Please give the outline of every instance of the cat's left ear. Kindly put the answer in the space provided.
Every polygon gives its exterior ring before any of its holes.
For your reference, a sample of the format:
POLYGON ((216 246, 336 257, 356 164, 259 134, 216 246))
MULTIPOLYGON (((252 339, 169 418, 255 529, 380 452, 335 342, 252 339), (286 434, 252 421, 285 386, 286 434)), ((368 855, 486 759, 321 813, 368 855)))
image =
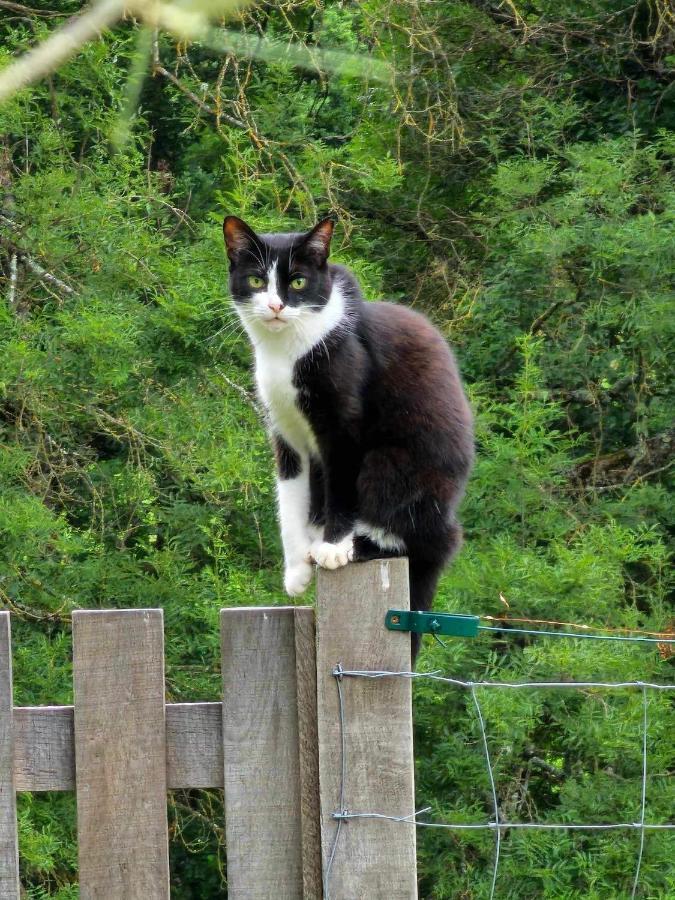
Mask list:
POLYGON ((330 252, 330 245, 333 234, 335 224, 332 217, 327 217, 319 222, 306 236, 303 241, 303 247, 316 261, 319 265, 323 265, 326 261, 330 252))
POLYGON ((224 219, 223 226, 223 231, 227 253, 231 263, 235 264, 242 253, 247 251, 251 252, 259 243, 258 237, 248 224, 238 217, 234 216, 228 216, 224 219))

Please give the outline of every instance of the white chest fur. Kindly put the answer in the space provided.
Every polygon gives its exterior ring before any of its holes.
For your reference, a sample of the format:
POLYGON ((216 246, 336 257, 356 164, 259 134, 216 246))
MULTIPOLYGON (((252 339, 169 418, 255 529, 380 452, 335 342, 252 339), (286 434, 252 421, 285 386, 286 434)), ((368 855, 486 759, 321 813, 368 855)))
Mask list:
POLYGON ((302 456, 317 452, 316 440, 310 424, 297 405, 297 389, 293 383, 293 372, 295 360, 288 357, 285 352, 276 352, 268 346, 256 348, 256 380, 259 392, 268 413, 273 431, 283 437, 286 442, 302 456))

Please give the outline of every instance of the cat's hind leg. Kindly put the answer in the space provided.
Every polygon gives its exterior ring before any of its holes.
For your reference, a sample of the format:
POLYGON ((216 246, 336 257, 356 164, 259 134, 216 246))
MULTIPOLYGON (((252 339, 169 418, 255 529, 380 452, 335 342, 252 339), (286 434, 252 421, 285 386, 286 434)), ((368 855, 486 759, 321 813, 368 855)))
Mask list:
POLYGON ((367 536, 360 534, 356 534, 353 541, 353 562, 366 562, 374 559, 389 558, 394 558, 404 555, 403 550, 389 549, 383 548, 367 536))

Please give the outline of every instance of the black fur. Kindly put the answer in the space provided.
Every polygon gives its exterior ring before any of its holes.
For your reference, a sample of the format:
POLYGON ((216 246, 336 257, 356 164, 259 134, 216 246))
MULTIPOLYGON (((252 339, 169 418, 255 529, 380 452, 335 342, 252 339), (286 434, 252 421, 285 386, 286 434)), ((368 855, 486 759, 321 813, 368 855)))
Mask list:
POLYGON ((301 462, 299 454, 279 435, 274 435, 273 440, 277 469, 281 478, 286 480, 295 478, 301 473, 301 462))

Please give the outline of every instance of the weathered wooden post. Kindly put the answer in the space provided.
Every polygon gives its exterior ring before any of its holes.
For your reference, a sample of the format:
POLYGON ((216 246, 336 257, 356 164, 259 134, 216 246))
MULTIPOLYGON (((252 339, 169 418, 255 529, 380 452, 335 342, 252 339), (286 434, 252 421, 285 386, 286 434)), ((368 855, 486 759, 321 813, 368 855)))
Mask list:
POLYGON ((10 631, 10 613, 3 610, 0 614, 0 897, 4 900, 19 900, 18 840, 17 835, 14 766, 12 665, 10 631))
POLYGON ((161 609, 80 611, 73 612, 73 639, 74 723, 80 880, 81 900, 168 900, 169 890, 163 630, 163 613, 161 609))
POLYGON ((341 705, 335 671, 338 664, 345 670, 410 671, 410 634, 385 630, 385 614, 389 608, 409 609, 408 565, 406 559, 390 559, 350 565, 337 571, 319 571, 317 591, 317 681, 322 850, 325 900, 413 900, 417 897, 416 874, 416 838, 414 825, 373 818, 334 819, 343 802, 349 813, 374 812, 390 816, 410 816, 414 810, 414 767, 412 733, 411 680, 403 677, 371 678, 344 676, 341 681, 341 705))
POLYGON ((233 900, 312 900, 321 896, 316 719, 314 612, 311 608, 227 608, 221 611, 223 702, 222 726, 226 836, 228 871, 228 896, 233 900))

